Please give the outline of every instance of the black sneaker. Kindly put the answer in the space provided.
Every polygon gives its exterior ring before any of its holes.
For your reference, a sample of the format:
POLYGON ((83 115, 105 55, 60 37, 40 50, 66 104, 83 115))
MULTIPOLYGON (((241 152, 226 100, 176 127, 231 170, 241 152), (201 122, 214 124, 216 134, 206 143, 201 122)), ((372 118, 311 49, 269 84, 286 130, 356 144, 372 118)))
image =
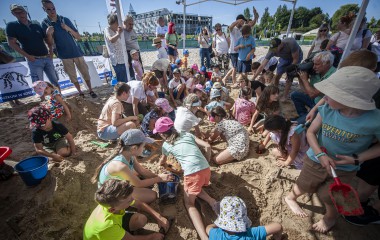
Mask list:
POLYGON ((359 216, 346 216, 344 217, 346 221, 352 224, 360 226, 364 226, 370 224, 380 224, 380 216, 377 210, 371 207, 371 206, 368 206, 364 207, 364 214, 359 216))

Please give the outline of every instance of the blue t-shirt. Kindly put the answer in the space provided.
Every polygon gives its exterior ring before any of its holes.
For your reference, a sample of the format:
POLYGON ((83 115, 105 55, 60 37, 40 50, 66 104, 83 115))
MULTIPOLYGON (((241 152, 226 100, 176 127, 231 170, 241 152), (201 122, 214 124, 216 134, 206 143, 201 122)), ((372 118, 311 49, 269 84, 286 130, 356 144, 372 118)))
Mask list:
MULTIPOLYGON (((245 38, 243 37, 239 38, 236 44, 235 43, 235 47, 242 44, 246 47, 242 48, 241 47, 238 51, 238 60, 246 61, 246 58, 248 54, 252 49, 256 47, 255 41, 253 37, 251 36, 247 37, 249 38, 245 38)), ((252 60, 253 56, 253 54, 251 57, 252 60)))
POLYGON ((42 22, 42 27, 44 31, 50 26, 54 26, 54 32, 53 36, 56 47, 57 52, 60 59, 64 59, 75 58, 83 56, 83 52, 82 52, 73 36, 68 32, 61 27, 62 22, 63 23, 70 27, 73 31, 78 32, 70 20, 66 17, 58 16, 56 22, 52 22, 47 16, 42 22))
POLYGON ((212 101, 208 104, 205 106, 206 110, 210 112, 212 109, 218 106, 222 107, 223 108, 224 108, 225 102, 221 100, 222 101, 212 101))
POLYGON ((209 233, 209 240, 265 240, 267 235, 266 231, 264 226, 259 226, 257 227, 253 227, 248 229, 248 231, 242 233, 238 233, 234 235, 230 235, 226 232, 220 228, 212 228, 209 233))
POLYGON ((18 21, 13 22, 9 22, 6 27, 6 35, 12 38, 16 38, 21 45, 21 47, 24 51, 30 55, 35 56, 44 56, 48 54, 48 50, 43 40, 46 38, 46 33, 41 26, 37 23, 33 23, 29 22, 29 27, 23 24, 18 21))
MULTIPOLYGON (((338 110, 331 109, 328 104, 319 107, 318 110, 322 118, 322 126, 318 133, 318 142, 321 147, 325 147, 330 158, 340 161, 335 157, 337 154, 342 155, 352 156, 352 154, 359 154, 364 151, 366 151, 376 137, 380 141, 380 110, 377 109, 366 112, 359 116, 351 118, 346 117, 340 114, 338 110)), ((349 171, 357 171, 361 167, 353 165, 336 165, 338 170, 349 171)), ((320 163, 311 147, 307 152, 308 157, 314 161, 320 163)))
POLYGON ((162 147, 162 153, 166 156, 172 154, 177 160, 180 164, 183 170, 185 176, 198 172, 207 168, 209 168, 209 164, 203 155, 195 141, 195 137, 190 133, 182 132, 173 145, 166 142, 165 141, 162 147))

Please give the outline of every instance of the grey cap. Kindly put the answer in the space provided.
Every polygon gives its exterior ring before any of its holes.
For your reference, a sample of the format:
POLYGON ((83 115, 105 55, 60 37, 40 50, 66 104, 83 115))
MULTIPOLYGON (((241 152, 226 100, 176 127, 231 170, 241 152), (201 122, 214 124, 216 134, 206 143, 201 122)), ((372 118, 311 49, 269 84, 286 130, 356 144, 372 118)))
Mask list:
POLYGON ((120 136, 120 138, 126 146, 134 145, 144 143, 142 142, 149 143, 154 143, 154 140, 148 137, 146 137, 142 131, 137 129, 130 129, 126 131, 120 136))
POLYGON ((25 12, 26 12, 25 8, 21 5, 17 4, 11 4, 10 7, 11 12, 17 9, 21 10, 25 12))

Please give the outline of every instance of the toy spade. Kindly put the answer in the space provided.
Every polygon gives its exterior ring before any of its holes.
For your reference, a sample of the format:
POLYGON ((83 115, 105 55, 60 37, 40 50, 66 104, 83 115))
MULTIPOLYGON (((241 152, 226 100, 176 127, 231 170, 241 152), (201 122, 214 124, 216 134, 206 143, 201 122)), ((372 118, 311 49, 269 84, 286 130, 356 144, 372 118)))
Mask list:
POLYGON ((304 131, 311 125, 311 121, 308 121, 304 124, 300 124, 295 127, 295 132, 298 134, 300 134, 304 131))
POLYGON ((348 184, 341 183, 340 179, 337 176, 332 166, 330 166, 332 174, 335 182, 331 184, 329 188, 329 193, 332 200, 336 208, 339 213, 345 216, 353 216, 362 215, 364 212, 361 206, 359 198, 356 191, 348 184))

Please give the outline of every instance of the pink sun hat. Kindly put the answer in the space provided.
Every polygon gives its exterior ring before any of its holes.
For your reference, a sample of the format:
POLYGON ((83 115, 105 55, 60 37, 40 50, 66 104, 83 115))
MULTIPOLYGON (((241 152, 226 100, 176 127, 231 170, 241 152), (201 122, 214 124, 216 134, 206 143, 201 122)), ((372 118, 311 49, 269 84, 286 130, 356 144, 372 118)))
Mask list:
POLYGON ((173 111, 173 109, 170 105, 168 100, 165 98, 158 98, 157 100, 156 98, 155 105, 156 105, 161 108, 167 113, 169 113, 173 111))
POLYGON ((173 127, 174 126, 174 122, 168 117, 161 117, 156 121, 154 131, 153 129, 153 134, 159 133, 163 133, 167 131, 173 127))
POLYGON ((33 88, 37 95, 42 96, 44 95, 44 90, 46 89, 47 85, 47 83, 43 81, 39 81, 41 80, 34 82, 33 83, 33 88))

